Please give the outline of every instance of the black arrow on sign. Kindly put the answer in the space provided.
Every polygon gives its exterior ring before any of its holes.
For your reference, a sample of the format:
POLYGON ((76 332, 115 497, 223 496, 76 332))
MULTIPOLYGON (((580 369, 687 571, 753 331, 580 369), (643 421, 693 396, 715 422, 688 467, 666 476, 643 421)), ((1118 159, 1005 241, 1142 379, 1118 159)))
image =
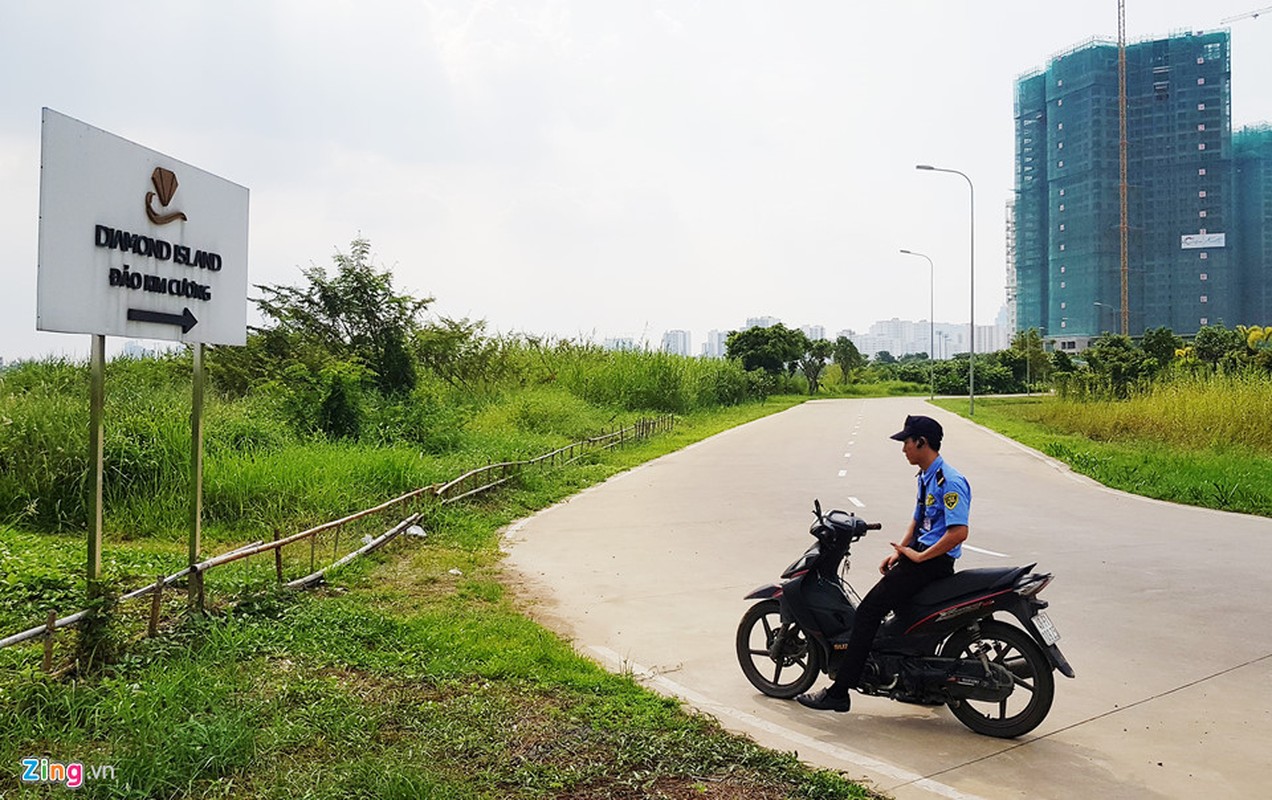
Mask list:
POLYGON ((180 326, 184 334, 196 325, 198 321, 188 308, 183 309, 183 314, 174 314, 130 308, 127 313, 127 320, 132 321, 150 322, 180 326))

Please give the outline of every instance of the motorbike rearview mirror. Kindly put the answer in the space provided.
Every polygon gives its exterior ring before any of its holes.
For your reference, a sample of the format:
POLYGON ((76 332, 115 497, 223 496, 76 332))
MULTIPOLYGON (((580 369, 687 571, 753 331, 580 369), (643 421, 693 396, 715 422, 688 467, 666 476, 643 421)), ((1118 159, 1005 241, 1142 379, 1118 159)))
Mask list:
POLYGON ((815 515, 819 521, 823 518, 822 510, 819 499, 814 499, 814 511, 815 515))

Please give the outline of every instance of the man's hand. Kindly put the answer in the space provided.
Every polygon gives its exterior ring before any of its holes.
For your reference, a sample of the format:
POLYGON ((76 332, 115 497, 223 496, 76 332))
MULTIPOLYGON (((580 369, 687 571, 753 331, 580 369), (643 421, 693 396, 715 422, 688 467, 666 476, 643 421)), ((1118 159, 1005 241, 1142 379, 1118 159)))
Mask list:
POLYGON ((899 560, 899 556, 896 552, 884 559, 880 566, 880 570, 881 574, 885 574, 892 569, 899 560))
POLYGON ((919 552, 908 546, 899 545, 895 543, 890 543, 894 550, 894 554, 888 558, 894 562, 904 558, 916 563, 920 562, 923 559, 919 552))

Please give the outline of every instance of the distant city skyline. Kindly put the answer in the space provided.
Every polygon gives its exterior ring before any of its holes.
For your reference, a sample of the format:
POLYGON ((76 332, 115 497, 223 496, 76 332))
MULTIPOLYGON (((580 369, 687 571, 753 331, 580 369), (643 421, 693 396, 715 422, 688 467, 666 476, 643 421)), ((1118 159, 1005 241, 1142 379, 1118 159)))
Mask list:
MULTIPOLYGON (((969 325, 965 322, 936 322, 934 326, 926 319, 911 320, 894 317, 887 320, 876 320, 863 331, 847 328, 839 329, 832 334, 827 326, 818 323, 792 324, 769 314, 745 318, 743 324, 728 329, 718 328, 710 329, 700 338, 684 328, 666 330, 656 337, 609 336, 591 340, 608 350, 655 350, 682 355, 717 358, 726 356, 726 340, 729 333, 753 327, 768 327, 779 323, 789 328, 800 330, 812 340, 820 339, 835 340, 842 336, 849 338, 863 355, 873 358, 880 352, 887 352, 895 357, 926 352, 938 359, 946 359, 968 351, 969 325)), ((1011 315, 1005 305, 992 325, 976 325, 976 352, 985 353, 1008 348, 1015 332, 1010 326, 1011 315)))

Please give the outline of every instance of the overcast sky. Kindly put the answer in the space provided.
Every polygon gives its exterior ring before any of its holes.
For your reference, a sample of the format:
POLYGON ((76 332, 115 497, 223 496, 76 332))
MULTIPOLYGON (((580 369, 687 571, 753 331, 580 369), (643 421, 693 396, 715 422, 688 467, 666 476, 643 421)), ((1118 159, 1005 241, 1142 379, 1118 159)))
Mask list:
MULTIPOLYGON (((1004 208, 1013 188, 1013 90, 1015 78, 1090 37, 1116 38, 1116 1, 852 2, 593 0, 450 2, 446 0, 161 0, 3 0, 0 11, 0 238, 6 289, 0 293, 0 357, 88 353, 88 336, 35 332, 40 119, 46 106, 246 186, 251 192, 249 282, 296 284, 302 267, 331 264, 331 255, 361 234, 403 290, 436 297, 435 313, 485 319, 492 329, 599 339, 623 335, 658 343, 664 329, 689 329, 696 353, 708 329, 737 329, 748 316, 774 315, 790 325, 863 330, 877 319, 928 317, 928 263, 897 253, 901 247, 926 253, 936 261, 936 320, 956 322, 969 318, 968 189, 957 175, 916 172, 916 162, 960 169, 976 182, 976 321, 991 323, 1005 299, 1004 208)), ((1272 19, 1272 14, 1232 22, 1233 126, 1272 119, 1272 19)), ((1271 0, 1128 0, 1128 35, 1132 40, 1221 27, 1222 19, 1266 7, 1271 0)))

